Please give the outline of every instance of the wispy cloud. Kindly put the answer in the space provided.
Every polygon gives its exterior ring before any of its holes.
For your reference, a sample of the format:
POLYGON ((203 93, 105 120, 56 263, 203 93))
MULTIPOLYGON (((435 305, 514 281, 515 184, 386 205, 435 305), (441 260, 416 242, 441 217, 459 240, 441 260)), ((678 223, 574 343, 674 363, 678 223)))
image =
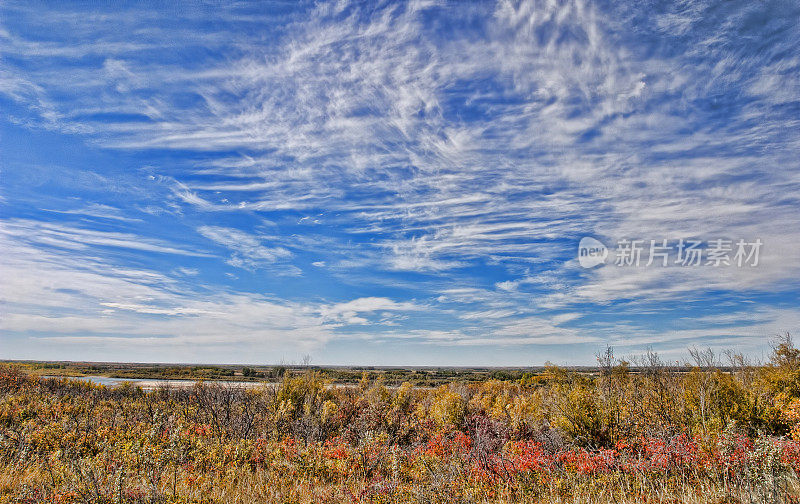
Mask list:
POLYGON ((128 217, 124 215, 120 209, 108 205, 93 203, 80 208, 65 210, 41 209, 45 211, 73 215, 79 215, 104 219, 109 219, 127 222, 142 222, 142 219, 128 217))
POLYGON ((201 226, 197 230, 200 234, 213 241, 224 246, 234 252, 227 262, 233 266, 249 269, 255 269, 266 264, 271 264, 283 259, 292 257, 291 252, 281 247, 269 247, 262 245, 261 240, 255 235, 243 232, 237 229, 215 226, 201 226))
POLYGON ((42 246, 55 247, 71 250, 81 250, 96 246, 179 255, 201 257, 211 255, 207 252, 187 250, 161 240, 146 238, 130 233, 94 230, 72 226, 25 219, 0 220, 0 234, 5 235, 7 239, 16 238, 21 242, 42 246))

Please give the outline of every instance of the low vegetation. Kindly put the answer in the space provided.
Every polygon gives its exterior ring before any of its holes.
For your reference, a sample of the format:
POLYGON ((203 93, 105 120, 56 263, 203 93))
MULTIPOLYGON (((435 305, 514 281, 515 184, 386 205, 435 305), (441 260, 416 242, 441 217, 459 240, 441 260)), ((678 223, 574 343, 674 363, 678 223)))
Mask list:
MULTIPOLYGON (((322 367, 305 364, 284 364, 272 366, 204 365, 139 364, 125 363, 33 362, 12 362, 33 375, 51 377, 101 376, 130 379, 155 379, 260 382, 277 382, 284 378, 287 372, 291 375, 301 374, 311 369, 317 372, 322 378, 335 384, 355 384, 359 382, 364 372, 381 379, 389 386, 397 386, 405 382, 422 387, 434 387, 453 382, 464 382, 475 383, 493 379, 504 381, 513 381, 541 373, 545 368, 442 368, 420 367, 416 368, 382 367, 322 367)), ((591 367, 573 369, 583 373, 592 373, 595 369, 591 367)))
POLYGON ((540 372, 478 382, 453 382, 433 388, 387 385, 382 373, 364 373, 357 385, 332 387, 330 378, 315 369, 284 373, 280 381, 252 389, 203 382, 189 389, 161 388, 148 393, 127 384, 114 388, 32 374, 29 366, 7 364, 0 367, 0 502, 31 503, 324 503, 328 502, 425 503, 543 502, 548 503, 751 503, 800 502, 800 352, 787 336, 776 344, 770 363, 750 366, 741 356, 729 355, 729 366, 720 369, 713 352, 692 351, 693 363, 679 370, 650 352, 634 365, 615 359, 610 350, 601 356, 595 374, 550 366, 540 372))

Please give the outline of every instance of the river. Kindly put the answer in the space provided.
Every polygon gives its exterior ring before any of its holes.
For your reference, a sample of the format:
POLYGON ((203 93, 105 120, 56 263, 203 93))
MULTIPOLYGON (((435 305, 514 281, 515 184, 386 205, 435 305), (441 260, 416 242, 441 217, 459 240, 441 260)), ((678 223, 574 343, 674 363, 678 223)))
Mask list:
MULTIPOLYGON (((59 376, 44 376, 44 378, 67 378, 71 380, 82 381, 104 386, 113 387, 128 383, 136 387, 140 387, 145 390, 152 390, 164 386, 172 388, 189 388, 195 385, 199 381, 195 380, 165 379, 145 378, 121 378, 101 376, 57 377, 59 376)), ((206 383, 227 386, 234 386, 246 388, 255 388, 265 384, 270 385, 270 382, 250 382, 228 381, 215 381, 209 380, 204 382, 206 383)))

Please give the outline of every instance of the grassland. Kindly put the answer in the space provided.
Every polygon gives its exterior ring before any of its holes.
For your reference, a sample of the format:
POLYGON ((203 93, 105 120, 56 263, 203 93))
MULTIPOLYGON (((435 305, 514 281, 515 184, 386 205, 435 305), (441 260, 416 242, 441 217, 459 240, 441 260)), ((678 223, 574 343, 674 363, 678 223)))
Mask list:
MULTIPOLYGON (((405 382, 422 387, 433 387, 454 382, 480 382, 492 379, 501 380, 517 380, 543 373, 545 367, 487 368, 463 367, 387 367, 365 366, 321 366, 286 364, 253 366, 233 365, 189 365, 93 362, 59 362, 5 361, 6 364, 14 364, 24 367, 27 372, 40 376, 101 376, 114 378, 143 379, 229 381, 256 382, 260 381, 275 382, 284 378, 286 374, 301 374, 311 369, 333 384, 357 384, 365 372, 391 386, 397 386, 405 382)), ((591 367, 573 368, 577 372, 591 373, 597 370, 591 367)))
MULTIPOLYGON (((495 370, 456 370, 468 376, 447 376, 447 382, 438 386, 390 385, 397 370, 332 370, 360 375, 349 387, 332 387, 336 374, 309 366, 283 369, 280 377, 244 376, 242 367, 189 368, 221 370, 220 378, 263 379, 264 385, 246 388, 206 381, 187 388, 161 388, 148 392, 130 385, 110 388, 58 378, 42 378, 56 371, 95 374, 118 371, 77 364, 12 363, 0 366, 0 503, 58 503, 340 503, 490 503, 532 502, 555 503, 693 503, 800 502, 800 352, 788 338, 777 344, 769 363, 750 366, 734 355, 728 368, 715 367, 711 354, 695 351, 695 362, 680 369, 666 365, 654 354, 648 354, 635 368, 607 353, 591 371, 549 367, 539 370, 502 370, 510 375, 490 377, 495 370)), ((171 379, 183 366, 145 366, 130 372, 150 373, 154 367, 171 379)), ((401 370, 407 378, 421 370, 401 370)))
MULTIPOLYGON (((451 383, 479 383, 491 380, 521 382, 530 381, 546 372, 548 366, 518 367, 393 367, 371 366, 325 366, 290 364, 264 365, 217 365, 86 362, 0 361, 5 364, 14 365, 32 375, 52 377, 80 377, 97 376, 141 380, 178 380, 244 382, 279 382, 287 375, 299 375, 311 370, 332 384, 358 384, 366 373, 372 380, 379 380, 388 386, 395 387, 407 382, 417 387, 435 387, 451 383)), ((569 366, 570 371, 591 376, 599 374, 597 366, 569 366)), ((688 372, 687 366, 671 366, 670 371, 676 373, 688 372)), ((637 366, 629 366, 629 372, 635 374, 643 372, 644 368, 637 366)), ((724 371, 732 371, 733 366, 717 367, 724 371)))

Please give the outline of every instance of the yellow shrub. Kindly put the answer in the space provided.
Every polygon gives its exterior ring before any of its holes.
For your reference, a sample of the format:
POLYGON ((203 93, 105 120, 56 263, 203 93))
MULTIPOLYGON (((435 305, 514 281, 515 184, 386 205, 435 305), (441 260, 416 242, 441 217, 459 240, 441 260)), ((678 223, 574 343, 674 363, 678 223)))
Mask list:
POLYGON ((431 406, 430 414, 434 421, 441 427, 459 427, 462 425, 466 411, 466 403, 460 395, 447 386, 442 386, 435 392, 431 406))

